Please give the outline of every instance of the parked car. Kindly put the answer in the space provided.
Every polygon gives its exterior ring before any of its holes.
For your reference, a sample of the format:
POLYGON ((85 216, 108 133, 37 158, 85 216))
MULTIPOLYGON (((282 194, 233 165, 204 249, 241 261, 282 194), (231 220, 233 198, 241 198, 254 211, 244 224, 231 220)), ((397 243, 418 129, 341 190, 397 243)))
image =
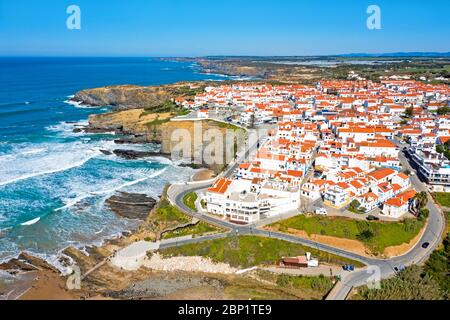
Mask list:
POLYGON ((403 271, 407 268, 403 265, 401 265, 397 267, 394 267, 394 270, 398 273, 403 271))
POLYGON ((354 266, 349 264, 350 265, 344 265, 343 268, 344 271, 352 272, 356 269, 355 268, 354 266))
POLYGON ((430 243, 428 242, 426 242, 422 244, 422 248, 424 249, 428 249, 430 245, 430 243))
POLYGON ((315 210, 315 214, 317 215, 321 215, 325 216, 329 214, 328 213, 326 209, 324 208, 319 208, 315 210))

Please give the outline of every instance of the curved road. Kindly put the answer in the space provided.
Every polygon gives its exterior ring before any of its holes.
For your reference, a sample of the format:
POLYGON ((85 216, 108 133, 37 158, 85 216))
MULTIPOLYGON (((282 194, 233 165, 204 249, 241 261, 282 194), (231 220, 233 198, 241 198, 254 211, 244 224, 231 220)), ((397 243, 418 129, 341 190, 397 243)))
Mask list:
MULTIPOLYGON (((183 199, 189 192, 195 192, 206 189, 212 185, 212 181, 204 182, 172 185, 168 191, 168 196, 173 205, 174 205, 187 214, 211 224, 229 230, 227 233, 192 239, 184 240, 176 243, 177 246, 192 243, 196 243, 209 240, 227 237, 231 235, 254 235, 273 238, 303 245, 314 248, 364 263, 369 268, 351 273, 342 279, 342 285, 327 299, 336 300, 345 300, 352 288, 365 285, 370 283, 371 279, 379 280, 391 277, 396 273, 395 267, 403 266, 408 266, 425 262, 433 251, 440 245, 445 228, 445 220, 439 208, 434 203, 431 198, 427 206, 430 211, 430 216, 426 227, 422 237, 415 247, 404 255, 387 260, 366 257, 337 248, 306 239, 291 235, 263 230, 256 228, 252 225, 237 225, 219 218, 194 212, 184 204, 183 199), (422 248, 423 243, 430 242, 430 246, 426 249, 422 248)), ((410 180, 417 191, 427 191, 427 187, 417 178, 417 175, 413 175, 410 180)), ((404 168, 414 172, 404 155, 400 154, 400 160, 404 168)), ((229 176, 237 166, 239 162, 230 165, 224 176, 229 176)), ((398 141, 395 142, 403 147, 398 141)), ((172 246, 175 244, 170 244, 166 246, 172 246)))

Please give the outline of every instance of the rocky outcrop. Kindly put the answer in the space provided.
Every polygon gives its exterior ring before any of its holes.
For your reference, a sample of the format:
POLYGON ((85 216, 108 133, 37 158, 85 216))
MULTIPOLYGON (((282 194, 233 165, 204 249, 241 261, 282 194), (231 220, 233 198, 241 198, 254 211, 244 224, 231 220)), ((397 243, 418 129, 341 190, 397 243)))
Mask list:
POLYGON ((156 200, 146 195, 141 194, 125 193, 121 192, 109 198, 106 202, 112 211, 121 217, 131 219, 135 219, 144 221, 156 205, 156 200))
MULTIPOLYGON (((209 120, 199 121, 170 121, 172 116, 170 113, 156 114, 150 114, 141 109, 128 110, 98 115, 92 115, 89 120, 89 125, 86 132, 109 132, 113 131, 122 134, 128 135, 132 141, 137 138, 140 142, 156 143, 161 144, 161 151, 157 154, 141 152, 135 152, 127 150, 117 150, 113 152, 117 155, 129 159, 133 159, 158 155, 171 156, 175 146, 179 145, 179 139, 174 139, 176 131, 181 132, 183 137, 191 137, 191 160, 193 160, 194 151, 201 152, 207 147, 207 143, 202 140, 205 132, 211 129, 217 130, 222 133, 222 138, 225 139, 227 130, 231 129, 235 129, 240 143, 245 142, 245 134, 244 130, 217 122, 209 120), (194 139, 195 135, 200 135, 200 139, 194 139)), ((188 161, 187 165, 197 168, 203 167, 211 169, 217 173, 223 169, 224 164, 210 165, 203 163, 193 163, 188 161)), ((229 146, 226 140, 223 140, 224 146, 229 146)))
POLYGON ((117 149, 112 152, 112 153, 121 158, 128 160, 134 160, 151 157, 164 156, 164 155, 158 152, 149 152, 143 151, 127 150, 117 149))
POLYGON ((23 252, 16 258, 12 259, 9 261, 0 265, 0 270, 5 270, 28 271, 49 270, 53 272, 60 273, 57 269, 42 259, 31 255, 27 253, 23 252))
POLYGON ((207 83, 183 82, 169 85, 155 86, 144 86, 126 85, 112 86, 83 90, 76 93, 72 101, 90 106, 113 106, 118 110, 141 108, 149 110, 159 108, 167 102, 177 98, 184 98, 188 99, 192 98, 198 93, 202 92, 207 83))
POLYGON ((72 100, 90 106, 114 106, 120 109, 143 108, 149 108, 158 106, 171 99, 172 97, 170 93, 162 87, 145 87, 128 85, 126 86, 117 86, 107 87, 85 90, 76 93, 72 100))

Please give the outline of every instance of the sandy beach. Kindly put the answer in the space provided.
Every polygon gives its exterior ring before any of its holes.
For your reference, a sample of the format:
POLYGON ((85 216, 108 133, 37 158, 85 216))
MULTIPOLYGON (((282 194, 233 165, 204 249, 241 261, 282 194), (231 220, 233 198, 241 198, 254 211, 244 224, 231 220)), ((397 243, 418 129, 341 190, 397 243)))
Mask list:
POLYGON ((191 180, 195 182, 204 181, 212 179, 215 175, 214 171, 207 169, 201 169, 200 171, 196 173, 192 176, 191 180))

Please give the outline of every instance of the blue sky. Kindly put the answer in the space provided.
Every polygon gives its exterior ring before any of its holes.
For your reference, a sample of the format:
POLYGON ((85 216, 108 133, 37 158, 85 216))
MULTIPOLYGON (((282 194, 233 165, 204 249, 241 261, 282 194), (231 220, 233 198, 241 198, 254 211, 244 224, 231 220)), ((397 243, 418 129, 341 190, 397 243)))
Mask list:
POLYGON ((123 0, 0 0, 0 55, 65 56, 190 56, 213 55, 311 55, 365 52, 371 53, 409 51, 450 51, 450 23, 448 16, 450 9, 450 0, 440 0, 281 0, 123 0), (368 30, 366 26, 366 8, 372 4, 379 5, 382 13, 382 30, 368 30), (81 30, 67 30, 66 25, 66 7, 76 3, 81 9, 81 30))

